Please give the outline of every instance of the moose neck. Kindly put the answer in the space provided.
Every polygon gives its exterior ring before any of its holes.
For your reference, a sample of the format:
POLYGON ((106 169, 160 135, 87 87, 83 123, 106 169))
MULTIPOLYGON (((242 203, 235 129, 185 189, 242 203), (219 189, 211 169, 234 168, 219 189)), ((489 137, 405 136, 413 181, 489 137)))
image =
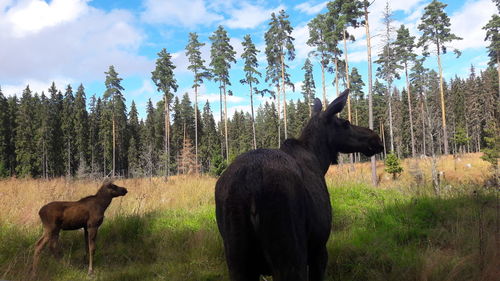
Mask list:
POLYGON ((110 194, 104 192, 98 191, 96 195, 95 196, 96 200, 99 204, 100 207, 102 211, 105 211, 110 204, 113 198, 110 194))
POLYGON ((304 128, 299 139, 299 140, 303 145, 306 150, 307 150, 317 158, 318 163, 323 175, 328 171, 329 167, 332 163, 336 164, 337 162, 338 152, 335 148, 328 145, 328 138, 326 130, 323 127, 318 117, 313 117, 304 128))

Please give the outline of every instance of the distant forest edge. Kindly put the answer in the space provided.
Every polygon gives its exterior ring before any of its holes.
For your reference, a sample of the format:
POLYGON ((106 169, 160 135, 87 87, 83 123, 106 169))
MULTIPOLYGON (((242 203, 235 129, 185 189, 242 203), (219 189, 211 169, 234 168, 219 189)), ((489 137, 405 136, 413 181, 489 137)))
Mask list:
MULTIPOLYGON (((112 129, 113 103, 108 99, 90 97, 88 112, 84 87, 80 85, 75 94, 69 84, 63 94, 53 83, 48 90, 49 95, 32 93, 28 85, 20 98, 16 96, 4 97, 0 89, 0 174, 4 177, 12 176, 27 177, 91 176, 96 177, 109 176, 112 171, 113 146, 112 129)), ((163 100, 154 105, 150 100, 147 106, 147 118, 140 121, 134 101, 128 112, 122 96, 115 99, 116 161, 115 174, 130 177, 165 175, 164 122, 165 113, 163 100)), ((486 144, 484 138, 490 135, 488 124, 495 124, 496 70, 491 68, 477 75, 473 70, 467 79, 456 78, 445 84, 450 135, 450 146, 453 153, 466 152, 479 152, 486 144)), ((442 153, 439 95, 439 76, 432 70, 426 73, 425 95, 419 95, 423 100, 413 97, 415 129, 417 154, 431 155, 433 150, 438 154, 442 153)), ((181 100, 175 96, 172 107, 170 174, 194 172, 196 168, 193 141, 195 133, 194 118, 194 108, 186 92, 181 100)), ((207 101, 202 109, 198 111, 199 165, 201 172, 212 172, 216 174, 224 165, 224 126, 214 120, 210 105, 207 101)), ((394 139, 395 153, 401 157, 411 156, 411 145, 408 120, 408 106, 404 99, 406 93, 395 88, 393 97, 394 139)), ((255 122, 257 147, 278 148, 278 116, 275 104, 266 102, 256 110, 255 122)), ((252 122, 250 114, 237 111, 228 121, 228 130, 230 159, 252 148, 252 122)), ((380 134, 385 136, 386 147, 389 147, 386 93, 384 86, 377 79, 374 84, 373 98, 375 126, 380 134)), ((309 119, 309 106, 300 99, 287 104, 289 136, 298 136, 303 125, 309 119)), ((367 100, 362 96, 353 95, 354 123, 368 127, 368 111, 367 100)))
MULTIPOLYGON (((317 95, 326 107, 325 71, 334 75, 331 82, 337 90, 351 88, 350 100, 341 116, 357 125, 373 128, 382 137, 385 148, 382 158, 392 152, 401 158, 410 156, 473 152, 489 149, 490 158, 498 159, 500 106, 500 17, 495 13, 484 28, 488 42, 489 68, 478 72, 471 66, 468 78, 454 77, 445 82, 441 57, 446 54, 450 42, 463 39, 452 34, 450 20, 444 10, 447 5, 434 0, 425 8, 418 29, 422 34, 416 39, 403 24, 396 31, 388 2, 384 14, 383 46, 377 55, 375 75, 372 70, 369 24, 369 1, 336 0, 327 3, 327 12, 319 14, 308 23, 309 37, 307 44, 314 49, 304 63, 304 79, 300 91, 304 98, 292 100, 286 97, 286 90, 294 87, 287 69, 289 62, 295 59, 293 29, 284 10, 271 14, 268 30, 264 33, 266 62, 265 73, 259 73, 258 51, 249 34, 244 37, 241 58, 244 63, 244 77, 230 77, 230 68, 236 61, 236 54, 224 26, 219 26, 210 37, 210 62, 204 62, 200 49, 205 43, 198 42, 198 34, 190 32, 186 52, 193 81, 194 102, 186 92, 181 98, 174 95, 179 87, 175 78, 171 54, 164 49, 159 52, 151 78, 163 97, 155 106, 149 99, 144 120, 139 118, 135 102, 127 111, 122 80, 112 64, 105 74, 105 91, 102 96, 92 95, 88 101, 82 83, 75 92, 70 84, 63 90, 52 83, 47 93, 33 93, 28 85, 20 96, 4 96, 0 87, 0 176, 47 178, 65 176, 92 177, 121 176, 126 177, 165 176, 198 172, 219 175, 235 156, 254 148, 278 148, 283 139, 299 136, 301 129, 310 117, 310 104, 317 95), (356 40, 348 29, 366 27, 368 80, 364 82, 356 67, 349 68, 346 42, 356 40), (238 111, 230 118, 227 113, 227 95, 234 94, 228 87, 237 82, 248 85, 248 93, 237 93, 250 99, 251 112, 238 111), (198 101, 198 88, 207 81, 218 84, 221 100, 215 106, 207 101, 198 101), (321 67, 321 88, 317 89, 313 75, 313 61, 321 67), (270 95, 273 99, 262 104, 254 111, 254 95, 270 95), (433 54, 438 63, 438 71, 424 68, 424 61, 433 54), (212 110, 213 106, 220 107, 221 119, 215 121, 212 110), (398 79, 406 79, 405 87, 400 89, 393 84, 398 79), (421 47, 422 54, 415 53, 421 47)), ((366 161, 362 155, 355 155, 354 161, 366 161)), ((492 0, 500 10, 500 0, 492 0)))

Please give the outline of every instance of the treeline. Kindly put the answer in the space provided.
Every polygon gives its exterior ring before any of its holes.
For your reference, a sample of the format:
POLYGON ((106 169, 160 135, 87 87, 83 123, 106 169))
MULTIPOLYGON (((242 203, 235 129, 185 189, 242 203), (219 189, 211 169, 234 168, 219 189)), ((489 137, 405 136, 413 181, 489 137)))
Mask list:
MULTIPOLYGON (((284 9, 272 14, 264 37, 266 62, 265 73, 259 72, 258 50, 249 35, 244 36, 242 55, 244 77, 230 77, 230 69, 238 59, 226 30, 220 25, 210 37, 210 61, 206 63, 201 54, 202 43, 196 33, 190 33, 185 52, 189 62, 188 68, 193 74, 194 102, 186 94, 180 99, 174 95, 178 88, 171 54, 164 49, 159 52, 151 78, 164 99, 155 105, 148 102, 146 119, 140 119, 134 102, 127 111, 120 78, 112 65, 106 73, 105 91, 101 97, 92 96, 88 102, 82 84, 74 94, 70 84, 62 91, 52 84, 47 93, 32 93, 28 85, 21 97, 0 95, 0 176, 56 177, 61 176, 148 176, 198 172, 220 173, 231 160, 240 153, 259 147, 277 147, 286 138, 297 136, 310 115, 310 105, 315 96, 321 97, 325 108, 327 104, 326 83, 330 80, 338 93, 341 88, 351 88, 351 94, 342 116, 355 124, 371 128, 380 133, 386 149, 384 154, 394 152, 400 157, 479 151, 486 145, 491 147, 498 133, 500 57, 500 16, 494 15, 485 27, 491 67, 478 73, 471 67, 469 78, 443 79, 441 57, 446 54, 450 42, 463 39, 451 33, 450 20, 444 10, 446 4, 433 0, 425 9, 418 30, 422 33, 417 39, 403 24, 394 32, 392 13, 387 2, 383 19, 385 30, 381 35, 383 46, 377 54, 376 71, 372 74, 369 16, 370 0, 335 0, 328 3, 326 12, 318 15, 308 23, 309 37, 307 44, 313 48, 302 68, 304 75, 301 91, 303 98, 295 101, 287 97, 287 90, 295 90, 290 75, 288 63, 295 59, 293 28, 284 9), (349 68, 347 42, 356 40, 348 30, 365 26, 367 42, 368 78, 365 82, 355 67, 349 68), (231 87, 235 80, 248 86, 250 113, 236 112, 230 119, 227 108, 227 96, 234 94, 231 87), (219 111, 221 119, 215 121, 209 102, 199 109, 198 88, 207 81, 216 84, 220 91, 219 111), (271 96, 272 100, 254 110, 254 95, 271 96), (313 61, 321 67, 321 89, 317 89, 313 72, 313 61), (434 54, 438 63, 437 71, 424 67, 424 61, 434 54), (398 79, 404 79, 406 86, 401 89, 395 86, 398 79), (418 47, 422 48, 423 54, 415 53, 418 47), (378 77, 373 83, 372 76, 378 77)), ((363 160, 362 155, 356 155, 355 161, 363 160)), ((376 164, 372 158, 372 172, 376 164)), ((500 1, 494 1, 500 10, 500 1)), ((242 97, 248 93, 235 93, 242 97)))
MULTIPOLYGON (((115 119, 115 141, 116 175, 135 177, 165 175, 167 171, 164 144, 165 112, 163 99, 155 105, 149 99, 145 119, 139 118, 136 105, 133 101, 128 111, 125 105, 125 99, 122 94, 92 96, 87 100, 84 87, 80 84, 75 93, 70 85, 61 91, 53 83, 46 93, 33 93, 27 85, 21 97, 13 96, 5 97, 0 90, 0 173, 3 177, 8 176, 49 178, 62 176, 93 177, 109 176, 113 170, 113 114, 115 119)), ((495 69, 490 68, 477 74, 472 67, 469 77, 465 79, 456 77, 445 83, 449 126, 450 144, 453 153, 476 152, 486 145, 485 138, 489 133, 490 126, 495 123, 495 109, 498 82, 495 69)), ((218 173, 224 169, 224 129, 219 120, 214 119, 210 103, 206 101, 202 109, 198 110, 199 164, 196 164, 193 140, 195 136, 194 107, 187 93, 180 98, 174 97, 172 108, 170 163, 168 170, 169 174, 188 173, 196 171, 218 173)), ((411 89, 417 94, 411 97, 415 124, 416 150, 419 155, 442 154, 439 89, 439 77, 435 71, 426 69, 421 73, 415 74, 411 89)), ((393 89, 393 107, 395 152, 401 157, 412 156, 405 90, 393 89)), ((266 102, 256 109, 255 123, 257 147, 278 147, 278 112, 274 102, 266 102)), ((249 113, 238 111, 228 121, 230 159, 253 148, 252 119, 249 113)), ((385 139, 385 146, 389 149, 386 87, 376 79, 373 94, 375 128, 385 139)), ((309 117, 309 106, 300 99, 287 104, 289 136, 298 136, 302 127, 309 117)), ((354 79, 353 96, 353 123, 368 127, 368 104, 365 95, 356 89, 356 84, 364 81, 354 79)), ((117 74, 111 66, 107 79, 119 81, 117 74)))

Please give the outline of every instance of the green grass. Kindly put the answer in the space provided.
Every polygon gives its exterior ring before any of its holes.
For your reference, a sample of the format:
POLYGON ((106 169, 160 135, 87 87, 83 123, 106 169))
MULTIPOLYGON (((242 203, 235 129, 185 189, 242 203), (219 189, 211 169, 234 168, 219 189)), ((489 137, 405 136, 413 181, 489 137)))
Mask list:
MULTIPOLYGON (((414 196, 393 190, 384 190, 368 187, 363 184, 347 184, 330 189, 333 212, 332 233, 328 244, 329 260, 326 280, 487 280, 495 266, 495 245, 493 240, 497 222, 496 207, 497 202, 493 194, 472 195, 463 191, 445 198, 414 196)), ((123 215, 106 219, 98 234, 97 247, 95 262, 96 280, 228 280, 221 238, 217 230, 213 205, 208 204, 190 210, 184 209, 159 210, 141 215, 123 215)), ((41 227, 29 228, 0 222, 0 279, 17 280, 28 280, 33 246, 41 232, 41 227)), ((61 242, 64 253, 62 260, 56 260, 44 252, 38 280, 87 280, 83 234, 79 231, 62 232, 61 242)))

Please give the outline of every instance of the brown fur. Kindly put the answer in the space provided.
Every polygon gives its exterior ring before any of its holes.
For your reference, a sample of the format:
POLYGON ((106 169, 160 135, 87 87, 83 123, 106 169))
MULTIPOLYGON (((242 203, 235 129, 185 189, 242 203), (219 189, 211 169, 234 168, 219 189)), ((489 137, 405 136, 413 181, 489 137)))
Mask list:
POLYGON ((40 209, 39 214, 45 231, 36 244, 35 248, 33 264, 33 274, 36 274, 40 254, 43 249, 48 243, 51 251, 54 256, 60 256, 60 252, 58 248, 58 239, 60 230, 74 230, 83 228, 87 255, 89 259, 89 274, 93 273, 93 255, 95 251, 95 242, 98 228, 102 224, 104 217, 104 213, 114 197, 123 196, 127 193, 127 189, 115 185, 109 181, 103 184, 95 195, 90 196, 83 198, 78 201, 56 201, 47 204, 40 209))

